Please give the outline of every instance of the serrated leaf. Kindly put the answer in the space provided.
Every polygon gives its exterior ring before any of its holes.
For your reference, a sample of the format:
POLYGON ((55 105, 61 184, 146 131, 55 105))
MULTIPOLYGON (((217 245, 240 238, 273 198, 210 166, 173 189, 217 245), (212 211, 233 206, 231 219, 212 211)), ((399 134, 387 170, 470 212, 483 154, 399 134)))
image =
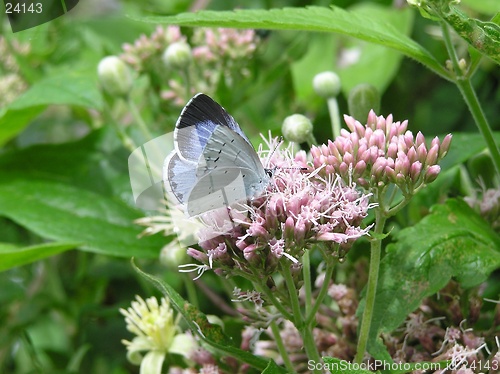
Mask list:
POLYGON ((305 8, 290 8, 263 10, 251 9, 218 12, 214 11, 202 11, 194 13, 183 13, 173 16, 156 16, 139 18, 139 20, 155 23, 175 24, 185 26, 229 27, 240 28, 295 30, 325 32, 334 32, 388 47, 396 50, 422 63, 444 78, 450 79, 450 74, 427 50, 410 38, 402 34, 389 24, 379 22, 371 17, 352 11, 347 11, 334 6, 329 8, 312 6, 305 8))
POLYGON ((114 256, 127 257, 156 258, 167 239, 159 236, 145 237, 140 240, 137 236, 143 230, 132 222, 143 214, 138 210, 131 208, 123 203, 86 190, 56 182, 43 180, 27 179, 22 175, 14 173, 1 173, 0 178, 0 213, 39 235, 45 238, 57 241, 82 243, 81 248, 88 251, 114 256))
MULTIPOLYGON (((257 369, 262 371, 269 367, 271 361, 254 355, 247 351, 242 350, 234 346, 230 338, 224 335, 220 326, 210 324, 205 314, 201 312, 182 298, 168 283, 150 274, 144 272, 136 266, 132 260, 132 265, 137 273, 153 285, 164 295, 169 299, 172 305, 178 313, 182 314, 191 331, 196 334, 206 343, 218 351, 223 353, 240 361, 247 363, 257 369)), ((271 365, 272 369, 271 373, 286 373, 285 369, 281 367, 271 365)))
POLYGON ((431 213, 414 226, 400 231, 396 236, 397 242, 388 246, 386 255, 381 264, 368 351, 376 342, 376 338, 380 332, 389 332, 401 325, 409 313, 416 309, 423 299, 441 290, 453 276, 465 287, 472 287, 486 280, 490 273, 500 266, 500 238, 481 217, 480 217, 463 201, 451 199, 444 205, 433 206, 431 213))
POLYGON ((489 57, 497 63, 500 64, 500 25, 494 22, 484 22, 480 20, 469 17, 454 6, 450 6, 447 11, 440 14, 455 31, 459 35, 478 51, 484 55, 489 57))
POLYGON ((48 243, 26 247, 22 247, 8 243, 0 243, 0 271, 4 271, 14 267, 25 265, 60 253, 76 247, 80 244, 75 242, 73 243, 48 243))

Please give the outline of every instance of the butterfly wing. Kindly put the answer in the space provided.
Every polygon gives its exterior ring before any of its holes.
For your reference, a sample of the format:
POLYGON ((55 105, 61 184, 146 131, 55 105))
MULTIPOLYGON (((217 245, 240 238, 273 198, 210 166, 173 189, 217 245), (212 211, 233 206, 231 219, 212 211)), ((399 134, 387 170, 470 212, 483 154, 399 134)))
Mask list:
POLYGON ((178 154, 173 150, 166 159, 164 164, 163 171, 165 189, 176 197, 179 202, 183 204, 187 203, 190 192, 197 181, 196 172, 196 164, 195 164, 181 160, 178 154))
POLYGON ((247 193, 245 187, 245 181, 242 175, 251 173, 252 171, 234 167, 221 167, 205 175, 199 179, 190 191, 187 203, 187 211, 188 215, 193 216, 212 210, 229 206, 238 202, 242 202, 247 200, 247 193))
POLYGON ((176 128, 174 134, 175 146, 180 158, 188 161, 197 162, 199 158, 206 146, 216 127, 221 126, 228 128, 235 132, 249 144, 251 144, 232 116, 227 113, 222 107, 208 96, 204 94, 199 93, 192 98, 184 108, 176 124, 176 128))

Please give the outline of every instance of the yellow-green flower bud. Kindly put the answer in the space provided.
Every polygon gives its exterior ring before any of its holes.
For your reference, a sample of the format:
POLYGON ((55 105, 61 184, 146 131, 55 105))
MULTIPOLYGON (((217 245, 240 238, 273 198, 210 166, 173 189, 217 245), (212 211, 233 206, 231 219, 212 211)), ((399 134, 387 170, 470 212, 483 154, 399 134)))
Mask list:
POLYGON ((169 67, 176 69, 183 69, 191 63, 192 59, 192 54, 191 47, 186 42, 180 41, 168 46, 163 55, 163 60, 165 64, 169 67))
POLYGON ((313 87, 317 95, 327 99, 329 98, 336 97, 340 92, 341 86, 340 77, 335 73, 330 71, 326 71, 316 75, 313 79, 313 87))
POLYGON ((181 247, 178 243, 174 242, 163 247, 160 253, 160 262, 164 265, 169 269, 173 270, 177 270, 178 266, 186 263, 186 261, 188 258, 185 248, 181 247))
POLYGON ((350 116, 358 119, 362 119, 367 118, 369 112, 372 110, 375 112, 380 112, 380 104, 381 98, 379 93, 377 89, 373 86, 369 84, 360 84, 352 89, 349 94, 348 101, 348 108, 350 116))
POLYGON ((111 95, 126 96, 129 92, 132 86, 132 77, 131 72, 127 65, 119 58, 115 56, 109 56, 104 58, 99 62, 97 70, 100 83, 104 90, 111 95))
POLYGON ((313 127, 312 123, 308 118, 303 115, 299 114, 293 114, 293 115, 286 117, 282 125, 282 133, 286 140, 293 142, 299 143, 308 142, 312 135, 313 127))

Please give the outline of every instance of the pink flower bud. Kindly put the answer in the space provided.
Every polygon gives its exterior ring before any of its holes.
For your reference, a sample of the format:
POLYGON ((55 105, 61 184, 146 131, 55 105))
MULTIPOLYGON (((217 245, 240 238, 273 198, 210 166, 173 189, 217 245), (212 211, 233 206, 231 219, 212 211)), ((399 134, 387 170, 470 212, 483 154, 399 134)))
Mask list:
POLYGON ((436 135, 436 138, 435 136, 431 142, 431 147, 435 145, 438 145, 439 147, 440 141, 439 139, 436 135))
POLYGON ((396 174, 393 168, 386 166, 384 170, 385 175, 389 181, 395 183, 397 182, 396 178, 396 174))
POLYGON ((404 175, 408 175, 410 167, 410 163, 407 156, 403 153, 398 153, 398 157, 395 161, 395 166, 394 168, 396 173, 400 173, 404 175))
POLYGON ((354 164, 354 158, 351 153, 347 152, 344 155, 343 159, 343 163, 350 165, 354 164))
POLYGON ((395 184, 396 183, 398 185, 402 185, 406 184, 406 177, 405 175, 401 173, 397 173, 395 178, 396 180, 395 184))
POLYGON ((425 138, 423 134, 419 131, 417 134, 416 138, 415 145, 417 148, 422 144, 426 145, 425 144, 425 138))
POLYGON ((200 251, 193 248, 188 248, 187 250, 187 254, 199 262, 204 263, 208 263, 208 256, 204 253, 200 251))
POLYGON ((409 159, 410 164, 413 164, 418 158, 416 150, 414 146, 410 148, 407 153, 408 161, 409 159))
POLYGON ((414 144, 414 138, 412 132, 408 130, 404 135, 404 139, 407 149, 411 148, 414 144))
POLYGON ((367 122, 367 126, 370 128, 377 123, 377 117, 374 111, 372 110, 371 109, 368 115, 367 122))
POLYGON ((356 122, 355 118, 352 117, 347 115, 343 115, 344 121, 349 129, 352 131, 350 132, 354 132, 356 131, 356 127, 355 122, 356 122))
POLYGON ((423 163, 427 162, 426 161, 427 155, 427 149, 425 143, 423 143, 418 146, 417 151, 418 160, 423 163))
POLYGON ((438 158, 441 159, 446 155, 449 149, 451 144, 452 136, 453 135, 450 134, 446 135, 441 144, 439 149, 439 153, 438 158))
POLYGON ((366 169, 366 165, 365 161, 361 160, 357 162, 354 168, 353 176, 356 178, 362 175, 366 169))
POLYGON ((438 165, 432 165, 434 166, 430 166, 427 170, 424 179, 425 183, 430 183, 434 181, 436 179, 440 172, 440 166, 438 165))
POLYGON ((407 129, 408 125, 408 120, 404 120, 399 127, 399 129, 400 133, 404 133, 407 129))
POLYGON ((343 162, 342 162, 339 167, 339 173, 344 177, 348 175, 349 165, 347 163, 343 162))
POLYGON ((413 162, 410 168, 410 176, 412 180, 413 183, 416 183, 420 176, 422 169, 422 163, 419 161, 413 162))
POLYGON ((433 144, 435 145, 432 145, 427 155, 426 161, 426 165, 432 166, 430 165, 435 165, 437 161, 439 149, 439 145, 437 144, 433 144))
POLYGON ((398 150, 398 147, 396 143, 391 142, 388 147, 387 150, 387 156, 392 158, 396 158, 398 150))
POLYGON ((374 145, 381 149, 385 149, 386 141, 385 134, 383 130, 379 129, 376 129, 373 134, 372 139, 374 139, 374 145))
POLYGON ((284 237, 286 241, 290 241, 293 240, 294 235, 295 223, 293 218, 289 216, 286 220, 285 222, 284 229, 284 237))

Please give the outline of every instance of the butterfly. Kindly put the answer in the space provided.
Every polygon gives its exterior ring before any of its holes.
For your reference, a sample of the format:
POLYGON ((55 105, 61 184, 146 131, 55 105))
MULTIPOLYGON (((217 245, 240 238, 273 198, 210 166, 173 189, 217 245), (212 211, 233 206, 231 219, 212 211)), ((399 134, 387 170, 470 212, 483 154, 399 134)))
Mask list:
POLYGON ((187 104, 182 111, 175 127, 174 136, 174 150, 166 157, 163 169, 163 178, 166 189, 171 192, 177 201, 185 207, 185 212, 190 216, 195 216, 213 210, 251 199, 264 193, 272 177, 272 170, 264 168, 257 153, 248 139, 232 116, 226 112, 224 108, 208 96, 202 93, 197 93, 187 104))

